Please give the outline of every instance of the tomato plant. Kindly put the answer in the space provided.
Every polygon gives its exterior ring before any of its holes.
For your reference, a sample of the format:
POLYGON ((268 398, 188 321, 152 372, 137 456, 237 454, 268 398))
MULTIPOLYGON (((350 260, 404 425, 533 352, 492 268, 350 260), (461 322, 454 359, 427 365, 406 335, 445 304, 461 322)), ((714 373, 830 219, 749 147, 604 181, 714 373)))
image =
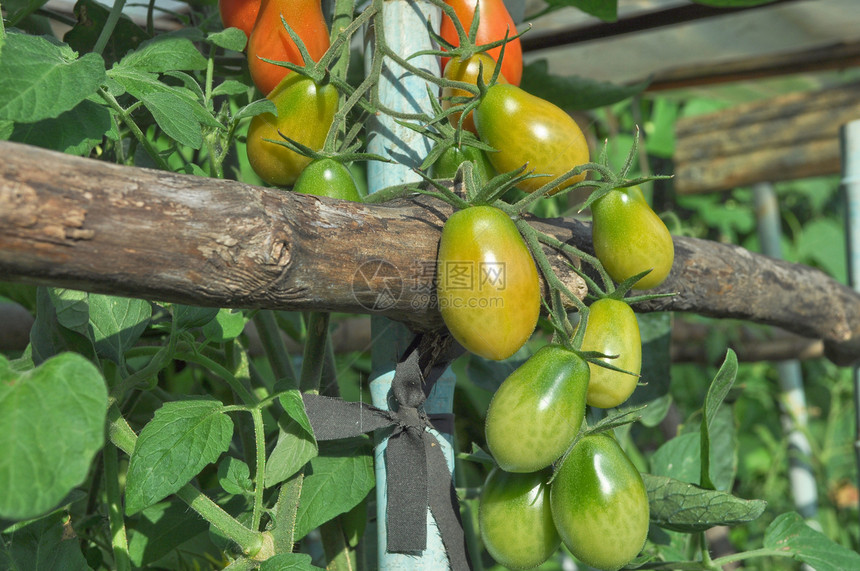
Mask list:
POLYGON ((222 23, 225 28, 234 27, 242 30, 249 37, 257 18, 261 3, 261 0, 219 0, 218 5, 222 23))
POLYGON ((488 408, 485 429, 488 448, 501 468, 510 472, 532 472, 545 468, 560 457, 574 439, 582 424, 585 408, 585 397, 589 380, 588 364, 576 353, 557 345, 545 345, 505 379, 494 395, 488 408))
POLYGON ((645 543, 649 526, 649 503, 642 477, 613 437, 602 433, 582 437, 560 466, 551 484, 550 501, 553 518, 562 540, 574 556, 590 566, 607 571, 613 571, 624 566, 636 557, 645 543))
MULTIPOLYGON (((478 53, 463 61, 458 55, 450 59, 446 65, 442 76, 447 79, 477 85, 479 72, 485 84, 489 84, 493 75, 495 63, 492 58, 484 53, 478 53)), ((468 91, 451 87, 444 87, 442 91, 442 109, 449 109, 457 103, 452 98, 459 97, 470 97, 471 95, 468 91)), ((462 121, 462 128, 473 133, 477 133, 471 111, 462 121)), ((449 116, 452 124, 459 125, 462 113, 454 112, 449 116)), ((497 79, 498 83, 508 83, 501 74, 497 79)))
MULTIPOLYGON (((463 28, 468 32, 472 24, 477 5, 480 3, 480 16, 475 43, 480 45, 502 40, 507 36, 510 37, 516 35, 516 27, 505 5, 503 0, 446 0, 447 4, 453 8, 463 28)), ((519 38, 507 42, 505 46, 504 59, 501 66, 501 73, 509 84, 519 85, 522 77, 522 50, 519 38)), ((459 46, 459 37, 452 21, 444 14, 440 30, 441 37, 455 46, 459 46)), ((486 52, 494 62, 498 61, 501 51, 501 47, 491 48, 486 52)), ((443 67, 447 62, 447 58, 443 58, 443 67)))
POLYGON ((618 358, 601 360, 633 374, 628 374, 590 363, 591 373, 586 402, 591 406, 602 408, 616 407, 626 401, 636 388, 642 360, 642 348, 638 322, 634 312, 625 301, 608 298, 602 298, 591 304, 588 315, 587 325, 581 347, 583 351, 595 351, 618 358))
MULTIPOLYGON (((560 108, 513 85, 495 84, 488 89, 474 113, 475 123, 480 139, 498 150, 488 155, 497 172, 513 171, 527 165, 530 171, 543 176, 526 179, 517 186, 524 191, 532 192, 570 170, 589 161, 589 149, 584 135, 572 117, 560 108)), ((587 176, 584 172, 565 181, 556 191, 583 180, 587 176)))
POLYGON ((662 284, 671 270, 674 258, 674 246, 672 237, 663 221, 653 211, 638 186, 613 190, 591 204, 593 218, 592 235, 595 253, 613 279, 620 282, 646 270, 652 270, 633 286, 638 289, 650 289, 662 284))
POLYGON ((255 116, 249 125, 247 139, 247 151, 249 162, 256 173, 266 182, 273 185, 286 186, 294 184, 305 167, 310 163, 311 159, 275 142, 283 140, 281 134, 315 150, 322 147, 338 107, 338 92, 332 85, 318 85, 312 80, 297 74, 290 74, 267 96, 277 107, 277 116, 267 113, 255 116))
POLYGON ((247 56, 250 74, 254 84, 266 96, 290 73, 288 69, 263 60, 265 59, 288 62, 300 65, 304 63, 298 48, 281 21, 282 17, 303 42, 313 60, 318 61, 330 46, 329 31, 321 7, 321 0, 262 0, 257 18, 249 38, 247 49, 247 56))
POLYGON ((535 567, 547 560, 559 547, 561 540, 553 522, 549 499, 549 488, 547 482, 551 474, 550 470, 530 473, 509 473, 494 467, 484 482, 480 496, 479 523, 481 538, 488 552, 499 564, 512 569, 527 569, 535 567))
POLYGON ((507 214, 491 206, 474 206, 455 213, 444 223, 437 258, 437 298, 442 316, 453 337, 468 350, 486 358, 499 360, 509 357, 525 343, 534 331, 540 310, 540 286, 535 264, 516 227, 507 214))
POLYGON ((445 150, 436 162, 432 164, 430 171, 432 177, 442 179, 454 177, 460 165, 467 160, 473 162, 473 173, 477 175, 481 184, 485 183, 496 175, 495 171, 486 154, 481 150, 474 147, 464 145, 460 148, 452 146, 445 150))
POLYGON ((342 163, 329 158, 321 158, 313 161, 302 171, 292 189, 296 192, 359 202, 361 201, 357 185, 348 167, 342 163))

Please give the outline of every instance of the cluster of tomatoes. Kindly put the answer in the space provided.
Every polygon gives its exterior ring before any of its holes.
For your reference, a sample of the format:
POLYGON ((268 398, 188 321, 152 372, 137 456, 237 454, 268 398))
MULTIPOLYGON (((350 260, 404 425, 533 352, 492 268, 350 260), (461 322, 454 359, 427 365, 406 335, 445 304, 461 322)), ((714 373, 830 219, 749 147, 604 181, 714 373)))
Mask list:
POLYGON ((301 66, 307 63, 283 22, 300 38, 311 60, 318 61, 330 46, 330 34, 319 0, 219 0, 219 11, 225 28, 232 27, 242 29, 248 38, 247 49, 248 68, 254 85, 276 106, 277 114, 263 113, 252 118, 247 135, 247 156, 254 171, 267 183, 278 186, 291 186, 298 192, 357 201, 361 198, 349 169, 341 163, 329 158, 314 159, 277 142, 285 137, 314 151, 322 148, 338 108, 339 94, 332 84, 322 84, 267 60, 290 63, 301 66))

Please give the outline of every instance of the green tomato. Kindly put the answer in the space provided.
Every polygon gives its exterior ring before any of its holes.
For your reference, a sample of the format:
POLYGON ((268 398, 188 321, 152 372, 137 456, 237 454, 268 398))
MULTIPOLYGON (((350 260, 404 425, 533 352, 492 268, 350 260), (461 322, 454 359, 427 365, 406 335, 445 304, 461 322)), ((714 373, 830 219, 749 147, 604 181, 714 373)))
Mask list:
POLYGON ((270 113, 263 113, 252 117, 247 134, 247 154, 249 162, 255 172, 267 183, 279 186, 293 185, 305 167, 311 162, 311 158, 295 152, 273 141, 280 141, 286 136, 314 150, 322 148, 338 107, 338 92, 332 84, 319 85, 309 78, 293 73, 286 76, 267 97, 276 105, 277 116, 270 113))
POLYGON ((651 272, 637 282, 634 287, 638 289, 651 289, 662 283, 671 271, 674 258, 674 248, 672 237, 663 221, 654 213, 638 187, 612 190, 591 205, 593 219, 592 238, 596 255, 611 277, 619 283, 650 268, 651 272))
POLYGON ((488 475, 481 492, 479 507, 479 524, 482 541, 486 549, 497 562, 510 569, 527 569, 535 567, 547 560, 560 546, 561 540, 553 522, 549 500, 549 488, 547 484, 550 474, 549 470, 532 473, 517 474, 505 472, 497 467, 488 475))
MULTIPOLYGON (((595 351, 612 356, 617 355, 618 358, 601 360, 637 375, 641 372, 642 355, 641 338, 636 315, 626 302, 608 298, 603 298, 591 304, 581 350, 586 351, 595 351)), ((613 408, 625 402, 636 388, 638 377, 589 363, 591 373, 587 395, 587 405, 603 408, 613 408)))
POLYGON ((647 537, 650 513, 647 494, 641 475, 612 436, 601 433, 582 437, 560 466, 551 485, 550 500, 553 519, 563 541, 573 555, 586 564, 601 570, 614 571, 626 565, 639 554, 647 537))
POLYGON ((559 458, 571 444, 579 430, 584 417, 586 393, 589 381, 588 363, 572 351, 557 345, 546 345, 540 349, 503 381, 490 402, 485 423, 487 446, 500 467, 509 472, 532 472, 543 469, 559 458))
POLYGON ((465 145, 460 148, 452 147, 447 148, 431 167, 430 173, 433 178, 442 179, 453 178, 461 164, 466 161, 471 161, 473 165, 473 173, 477 175, 477 183, 482 186, 496 175, 495 171, 486 154, 480 149, 465 145))
MULTIPOLYGON (((502 173, 515 170, 525 165, 536 174, 547 175, 525 180, 517 186, 525 192, 533 192, 548 182, 572 169, 589 161, 589 148, 584 135, 572 117, 562 109, 513 85, 495 84, 489 88, 474 113, 474 119, 480 139, 498 151, 488 154, 491 162, 498 172, 502 173)), ((560 188, 567 187, 584 179, 586 172, 565 181, 560 188)))
POLYGON ((540 286, 536 267, 529 250, 514 223, 507 214, 496 208, 488 206, 473 206, 455 213, 444 223, 437 258, 437 299, 444 322, 455 339, 469 351, 489 359, 500 360, 510 357, 525 343, 534 331, 540 311, 540 286))
POLYGON ((349 168, 339 162, 329 158, 313 160, 301 173, 293 188, 295 192, 340 199, 361 202, 361 198, 355 181, 349 168))

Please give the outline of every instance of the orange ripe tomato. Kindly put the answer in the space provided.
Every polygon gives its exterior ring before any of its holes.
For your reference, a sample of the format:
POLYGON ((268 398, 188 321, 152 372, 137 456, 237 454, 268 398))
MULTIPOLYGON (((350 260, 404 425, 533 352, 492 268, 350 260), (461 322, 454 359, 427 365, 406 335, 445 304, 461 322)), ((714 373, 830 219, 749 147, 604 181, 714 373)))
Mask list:
MULTIPOLYGON (((468 32, 472 23, 476 7, 480 1, 480 19, 475 40, 477 46, 505 39, 506 34, 510 37, 516 35, 516 28, 512 18, 504 4, 504 0, 445 0, 447 4, 453 8, 463 28, 468 32)), ((506 43, 504 58, 501 68, 501 73, 508 83, 518 86, 521 82, 523 63, 521 43, 519 39, 515 39, 506 43)), ((459 37, 453 22, 443 14, 440 32, 441 37, 455 46, 459 46, 459 37)), ((502 48, 497 47, 485 52, 497 62, 502 48)), ((448 58, 442 58, 442 66, 446 65, 448 58)))
POLYGON ((250 36, 253 27, 257 18, 259 10, 261 4, 261 0, 219 0, 218 5, 221 18, 224 28, 234 27, 243 30, 246 36, 250 36))
POLYGON ((321 7, 321 0, 262 0, 259 12, 248 42, 248 61, 251 77, 257 87, 263 94, 268 95, 280 82, 289 73, 289 69, 261 60, 265 58, 275 61, 284 61, 300 65, 304 63, 296 45, 283 25, 281 16, 301 39, 313 60, 318 61, 329 47, 329 33, 321 7))

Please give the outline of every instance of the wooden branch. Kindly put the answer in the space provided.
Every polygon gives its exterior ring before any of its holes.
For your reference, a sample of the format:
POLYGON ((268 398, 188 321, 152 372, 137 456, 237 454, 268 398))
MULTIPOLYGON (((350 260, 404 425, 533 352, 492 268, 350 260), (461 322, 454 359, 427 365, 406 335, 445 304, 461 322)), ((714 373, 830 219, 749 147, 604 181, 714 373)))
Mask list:
MULTIPOLYGON (((435 259, 441 226, 451 211, 449 206, 422 196, 379 205, 357 204, 250 186, 245 184, 115 165, 0 141, 0 275, 2 279, 158 300, 209 306, 377 313, 424 331, 444 326, 432 299, 435 259)), ((687 311, 711 316, 740 318, 775 325, 807 337, 824 340, 827 357, 842 365, 860 360, 860 296, 817 270, 756 255, 739 247, 676 236, 676 262, 670 277, 658 291, 679 293, 674 297, 637 304, 640 311, 687 311)), ((591 251, 589 224, 572 219, 535 220, 536 227, 584 250, 591 251)), ((581 296, 586 292, 581 280, 566 267, 569 260, 553 253, 552 259, 564 282, 581 296)))

